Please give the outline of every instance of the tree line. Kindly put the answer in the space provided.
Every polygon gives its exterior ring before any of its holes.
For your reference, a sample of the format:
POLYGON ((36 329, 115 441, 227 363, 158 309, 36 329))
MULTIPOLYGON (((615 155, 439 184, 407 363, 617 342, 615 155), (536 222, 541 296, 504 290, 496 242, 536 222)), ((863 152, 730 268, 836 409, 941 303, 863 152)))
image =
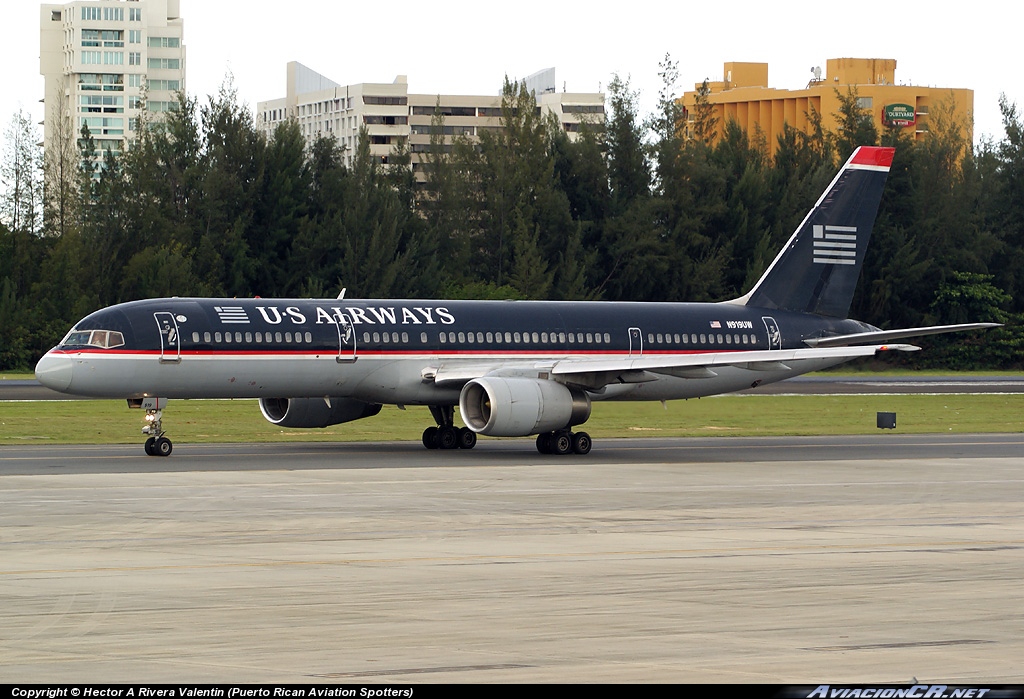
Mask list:
POLYGON ((951 103, 931 108, 929 135, 918 142, 899 128, 878 133, 853 91, 842 96, 836 131, 825 129, 818 114, 809 133, 788 129, 778 140, 773 156, 763 135, 749 135, 732 122, 720 129, 703 91, 690 115, 676 101, 677 66, 666 56, 658 104, 653 114, 639 114, 637 93, 618 75, 608 84, 606 120, 582 126, 574 138, 540 112, 524 84, 506 81, 502 95, 502 128, 445 141, 440 110, 429 146, 414 171, 408 144, 401 144, 385 161, 371 157, 368 138, 360 138, 349 168, 342 145, 327 133, 307 142, 294 121, 282 124, 267 139, 228 83, 204 102, 180 94, 177 110, 139 125, 137 138, 122 153, 100 152, 87 128, 57 134, 44 158, 27 117, 16 115, 7 131, 0 171, 5 187, 0 213, 0 368, 27 368, 86 313, 117 302, 156 296, 258 296, 333 297, 346 287, 349 298, 526 298, 586 300, 714 301, 740 296, 753 284, 857 145, 893 145, 896 153, 851 315, 883 328, 974 321, 1004 321, 1008 327, 974 337, 936 338, 917 361, 939 366, 1021 368, 1024 288, 1024 129, 1015 105, 1001 101, 1006 136, 974 148, 955 119, 951 103))

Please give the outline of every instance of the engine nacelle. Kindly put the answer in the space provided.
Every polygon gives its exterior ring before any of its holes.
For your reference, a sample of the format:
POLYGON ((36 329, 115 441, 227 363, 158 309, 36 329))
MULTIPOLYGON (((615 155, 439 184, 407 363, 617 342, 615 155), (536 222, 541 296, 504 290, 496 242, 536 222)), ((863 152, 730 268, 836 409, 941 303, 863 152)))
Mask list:
POLYGON ((526 378, 481 377, 468 382, 460 393, 460 414, 467 426, 476 433, 493 436, 524 436, 557 430, 580 424, 589 419, 592 407, 586 392, 571 389, 555 381, 526 378))
POLYGON ((373 416, 379 413, 382 408, 381 404, 369 403, 349 398, 331 397, 329 406, 323 398, 260 398, 259 403, 260 409, 265 419, 276 425, 293 428, 320 428, 352 421, 373 416))

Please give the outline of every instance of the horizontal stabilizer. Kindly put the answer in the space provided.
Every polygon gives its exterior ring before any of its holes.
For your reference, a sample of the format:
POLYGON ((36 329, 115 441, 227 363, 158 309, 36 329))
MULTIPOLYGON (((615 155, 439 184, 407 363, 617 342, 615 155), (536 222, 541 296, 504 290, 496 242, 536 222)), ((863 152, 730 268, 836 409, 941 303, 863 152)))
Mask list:
POLYGON ((869 343, 874 344, 893 340, 956 332, 985 329, 1002 326, 998 323, 973 323, 965 324, 934 326, 881 331, 875 331, 844 335, 804 339, 805 344, 811 347, 823 348, 828 347, 839 347, 869 343))

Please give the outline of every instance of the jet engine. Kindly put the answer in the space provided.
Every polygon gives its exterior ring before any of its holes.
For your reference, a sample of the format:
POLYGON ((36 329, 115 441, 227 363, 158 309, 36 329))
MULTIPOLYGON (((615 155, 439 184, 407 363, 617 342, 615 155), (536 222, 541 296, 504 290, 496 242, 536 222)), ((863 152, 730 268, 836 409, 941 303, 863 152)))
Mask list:
POLYGON ((382 408, 381 404, 369 403, 349 398, 332 397, 327 401, 322 398, 262 398, 258 401, 263 417, 273 424, 291 428, 320 428, 352 421, 373 416, 379 413, 382 408))
POLYGON ((468 382, 460 393, 460 414, 467 426, 476 433, 493 436, 523 436, 554 431, 584 423, 591 414, 591 401, 584 391, 571 389, 555 381, 523 378, 483 377, 468 382))

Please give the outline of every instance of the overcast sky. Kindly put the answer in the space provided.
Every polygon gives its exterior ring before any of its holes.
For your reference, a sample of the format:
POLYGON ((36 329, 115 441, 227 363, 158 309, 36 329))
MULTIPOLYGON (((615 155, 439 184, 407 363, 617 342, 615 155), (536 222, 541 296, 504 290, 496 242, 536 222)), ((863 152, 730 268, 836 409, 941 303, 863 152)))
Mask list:
MULTIPOLYGON (((286 63, 295 59, 341 84, 391 81, 399 74, 407 75, 410 93, 498 94, 504 75, 520 79, 540 69, 556 67, 559 90, 586 92, 604 90, 614 73, 628 78, 639 93, 643 112, 652 110, 660 85, 658 64, 668 52, 679 65, 679 94, 706 78, 719 81, 726 61, 768 62, 770 88, 801 89, 811 77, 811 68, 837 57, 896 58, 896 83, 974 89, 976 142, 986 134, 999 141, 1004 135, 997 100, 1002 92, 1024 109, 1024 78, 1019 69, 1020 16, 1011 2, 976 0, 947 11, 935 3, 777 2, 737 0, 727 3, 636 2, 630 3, 564 2, 523 0, 513 3, 463 0, 366 2, 335 2, 315 0, 181 0, 187 55, 187 92, 205 102, 231 73, 240 98, 254 110, 258 101, 285 96, 286 63)), ((0 126, 5 130, 19 107, 41 121, 43 83, 38 71, 40 3, 29 0, 3 0, 6 37, 0 48, 8 78, 0 95, 0 126)))

